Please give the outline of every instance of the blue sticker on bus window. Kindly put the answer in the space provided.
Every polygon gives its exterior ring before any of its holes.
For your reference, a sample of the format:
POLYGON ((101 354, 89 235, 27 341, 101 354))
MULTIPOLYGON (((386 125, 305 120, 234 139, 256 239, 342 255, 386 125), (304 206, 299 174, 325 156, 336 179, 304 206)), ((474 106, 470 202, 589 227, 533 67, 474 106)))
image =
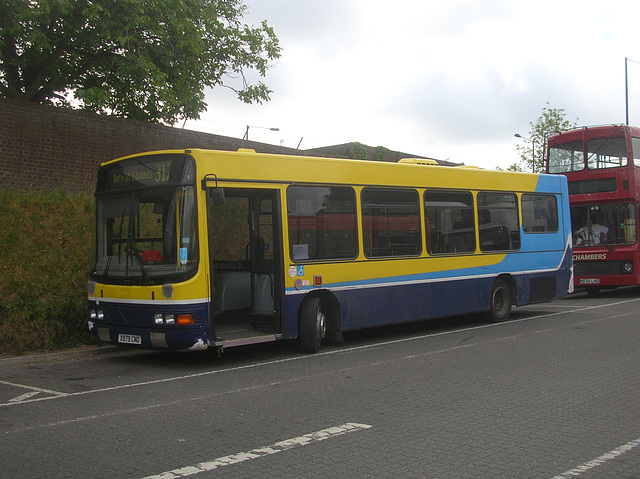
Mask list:
POLYGON ((300 265, 298 266, 297 267, 297 276, 304 276, 304 266, 300 265))
POLYGON ((187 252, 187 248, 185 247, 181 247, 180 250, 180 264, 183 265, 187 264, 188 257, 187 252))

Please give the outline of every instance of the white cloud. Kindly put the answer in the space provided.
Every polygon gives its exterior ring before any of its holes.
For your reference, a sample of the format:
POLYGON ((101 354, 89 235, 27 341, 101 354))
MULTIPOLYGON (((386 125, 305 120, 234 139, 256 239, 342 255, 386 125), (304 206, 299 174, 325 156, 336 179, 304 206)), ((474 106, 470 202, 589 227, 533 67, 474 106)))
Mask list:
MULTIPOLYGON (((635 36, 635 1, 622 0, 612 3, 579 0, 524 2, 508 0, 399 0, 395 2, 371 0, 246 0, 248 11, 245 21, 256 26, 263 18, 274 28, 283 48, 282 56, 264 79, 273 92, 271 101, 262 105, 244 105, 230 90, 219 88, 207 93, 209 108, 200 122, 187 122, 187 127, 241 138, 247 125, 281 128, 279 133, 257 128, 249 130, 252 139, 294 147, 302 140, 301 149, 353 141, 490 168, 517 162, 514 133, 526 135, 548 101, 552 108, 564 108, 568 119, 583 124, 624 123, 624 56, 640 61, 640 53, 635 36)), ((630 122, 640 124, 640 64, 629 63, 630 122)))

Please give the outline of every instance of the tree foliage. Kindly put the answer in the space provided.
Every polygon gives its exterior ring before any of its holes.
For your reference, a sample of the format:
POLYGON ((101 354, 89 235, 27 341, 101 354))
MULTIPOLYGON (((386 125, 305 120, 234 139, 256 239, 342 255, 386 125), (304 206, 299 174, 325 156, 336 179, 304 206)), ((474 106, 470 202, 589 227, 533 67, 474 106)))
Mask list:
POLYGON ((506 170, 510 171, 521 171, 541 173, 545 171, 545 160, 547 140, 549 136, 575 128, 577 124, 566 119, 566 115, 563 109, 559 109, 551 108, 548 102, 543 108, 541 116, 534 122, 530 122, 531 129, 526 136, 521 138, 521 144, 516 144, 516 150, 520 157, 520 162, 512 165, 506 170))
POLYGON ((241 22, 247 7, 239 0, 4 0, 0 5, 0 96, 40 103, 52 103, 65 106, 78 105, 84 109, 128 118, 173 124, 180 119, 196 119, 205 108, 204 87, 225 86, 235 91, 239 99, 247 103, 268 101, 271 90, 261 81, 252 83, 247 78, 251 72, 264 77, 272 61, 280 57, 279 42, 272 28, 264 20, 259 27, 251 27, 241 22))

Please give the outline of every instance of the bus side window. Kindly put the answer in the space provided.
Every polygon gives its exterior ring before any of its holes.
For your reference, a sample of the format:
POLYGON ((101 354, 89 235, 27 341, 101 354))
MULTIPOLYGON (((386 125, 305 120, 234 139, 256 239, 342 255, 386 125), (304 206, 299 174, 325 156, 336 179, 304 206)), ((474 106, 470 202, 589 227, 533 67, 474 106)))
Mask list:
POLYGON ((516 250, 520 248, 520 235, 516 195, 511 193, 481 192, 478 195, 478 204, 479 216, 483 217, 480 223, 479 232, 480 247, 482 251, 493 251, 516 250))
POLYGON ((424 196, 425 216, 425 227, 430 236, 427 241, 428 254, 467 253, 473 253, 475 249, 475 221, 473 207, 473 198, 470 192, 456 191, 442 191, 434 190, 425 192, 424 196))
POLYGON ((556 197, 552 195, 534 194, 522 194, 522 200, 523 230, 527 233, 556 233, 558 230, 558 213, 556 197))

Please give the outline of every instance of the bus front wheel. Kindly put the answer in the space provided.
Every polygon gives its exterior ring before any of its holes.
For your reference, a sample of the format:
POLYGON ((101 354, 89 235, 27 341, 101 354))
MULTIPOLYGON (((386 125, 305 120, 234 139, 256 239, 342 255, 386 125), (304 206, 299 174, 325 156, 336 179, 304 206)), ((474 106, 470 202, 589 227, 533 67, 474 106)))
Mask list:
POLYGON ((322 308, 322 303, 319 297, 306 297, 301 306, 300 321, 298 335, 301 348, 303 352, 312 353, 317 353, 320 349, 321 343, 326 333, 326 318, 322 308))
POLYGON ((494 281, 491 290, 488 317, 491 322, 502 322, 507 320, 510 316, 512 304, 512 291, 509 285, 504 280, 498 279, 494 281))

